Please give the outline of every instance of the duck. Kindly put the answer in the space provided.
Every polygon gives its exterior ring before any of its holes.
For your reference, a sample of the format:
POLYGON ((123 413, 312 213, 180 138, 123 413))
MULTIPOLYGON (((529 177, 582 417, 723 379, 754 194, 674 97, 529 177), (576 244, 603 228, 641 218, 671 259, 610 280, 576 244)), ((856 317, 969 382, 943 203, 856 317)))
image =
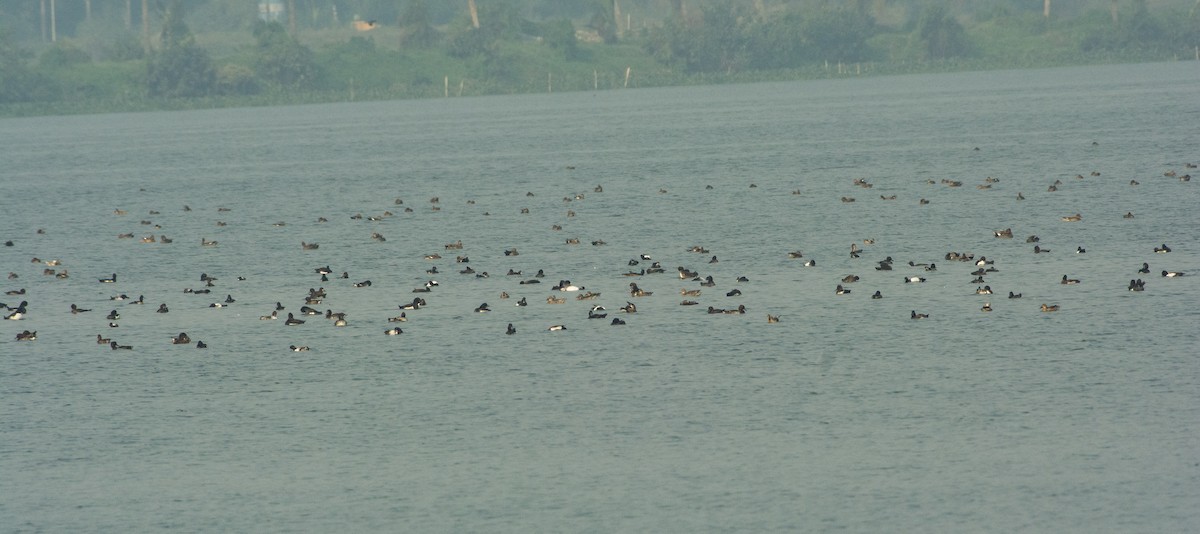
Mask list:
POLYGON ((356 283, 353 284, 353 287, 358 288, 370 287, 373 283, 369 280, 366 280, 356 283))
POLYGON ((388 322, 406 322, 407 320, 406 314, 402 312, 399 316, 396 316, 388 318, 388 322))
POLYGON ((702 290, 698 289, 691 289, 681 288, 680 291, 681 296, 691 296, 696 297, 702 295, 702 290))
POLYGON ((585 289, 585 286, 577 286, 573 284, 568 280, 561 280, 558 285, 551 287, 553 289, 564 292, 575 292, 585 289))
POLYGON ((562 304, 566 302, 566 299, 562 297, 556 297, 553 295, 549 295, 546 300, 547 304, 562 304))
POLYGON ((1135 218, 1134 214, 1131 212, 1127 211, 1127 213, 1123 215, 1123 218, 1126 219, 1131 219, 1135 218))
POLYGON ((843 283, 852 283, 856 282, 860 280, 860 277, 856 275, 852 274, 845 276, 842 280, 843 283))
POLYGON ((91 309, 86 309, 80 308, 75 304, 71 304, 70 308, 72 314, 76 314, 81 313, 92 311, 91 309))
POLYGON ((1047 248, 1041 248, 1039 245, 1035 245, 1034 250, 1033 250, 1035 254, 1046 253, 1052 252, 1051 251, 1051 250, 1047 248))
POLYGON ((610 325, 625 325, 626 321, 620 318, 613 318, 611 322, 610 321, 610 325))
POLYGON ((185 332, 181 332, 180 334, 172 338, 172 344, 190 344, 191 340, 189 336, 185 332))
POLYGON ((707 309, 707 313, 710 314, 723 314, 725 311, 725 309, 719 309, 712 307, 714 306, 709 306, 707 309))
POLYGON ((1077 245, 1076 254, 1082 254, 1086 253, 1086 249, 1080 246, 1078 246, 1077 245))
POLYGON ((518 300, 515 304, 515 306, 520 307, 524 307, 528 305, 526 297, 522 297, 522 298, 518 300))
POLYGON ((699 284, 703 287, 715 287, 716 283, 714 279, 710 274, 699 284))
POLYGON ((903 279, 905 283, 922 283, 926 282, 926 278, 915 276, 907 276, 903 279))
POLYGON ((167 313, 170 311, 165 303, 161 303, 157 310, 156 309, 156 313, 167 313))
POLYGON ((1076 214, 1062 217, 1060 218, 1064 222, 1078 222, 1082 220, 1081 214, 1077 213, 1076 214))
POLYGON ((601 319, 606 317, 608 315, 605 313, 601 313, 607 311, 604 307, 600 305, 596 305, 591 308, 588 313, 588 319, 601 319))
POLYGON ((636 313, 637 311, 636 305, 628 300, 626 305, 619 308, 620 311, 627 313, 636 313))
POLYGON ((98 345, 106 345, 110 343, 111 339, 109 338, 104 338, 101 334, 97 334, 96 339, 98 345))
POLYGON ((874 299, 882 299, 883 297, 881 293, 881 291, 877 290, 872 294, 871 298, 874 299))
POLYGON ((288 312, 288 318, 286 319, 284 324, 290 326, 304 324, 306 321, 299 319, 295 318, 292 313, 288 312))
POLYGON ((741 296, 742 292, 738 289, 734 289, 726 293, 727 298, 728 297, 741 296))
POLYGON ((1164 243, 1161 247, 1155 247, 1154 250, 1155 253, 1169 253, 1171 252, 1171 248, 1164 243))
POLYGON ((930 316, 928 314, 920 313, 918 313, 914 310, 912 310, 910 316, 911 319, 922 319, 927 318, 930 316))
POLYGON ((278 317, 278 311, 272 311, 270 315, 264 315, 259 317, 260 320, 276 320, 278 317))
POLYGON ((1162 277, 1172 278, 1184 276, 1185 273, 1176 271, 1171 271, 1163 270, 1161 273, 1162 277))
POLYGON ((1144 262, 1142 266, 1137 272, 1142 274, 1146 274, 1150 272, 1148 264, 1144 262))
POLYGON ((677 267, 678 274, 680 279, 693 279, 699 276, 698 272, 690 270, 682 266, 677 267))
POLYGON ((1128 286, 1128 291, 1139 292, 1144 291, 1145 287, 1145 282, 1140 279, 1131 279, 1128 286))
POLYGON ((991 308, 990 302, 985 302, 985 304, 981 307, 981 311, 984 312, 991 312, 992 310, 992 306, 991 308))
POLYGON ((788 258, 793 259, 798 259, 803 257, 803 253, 801 251, 797 250, 796 251, 788 252, 787 254, 788 258))
POLYGON ((402 329, 399 327, 393 327, 384 331, 385 335, 393 336, 395 335, 399 335, 403 333, 402 329))
POLYGON ((1043 303, 1040 308, 1042 312, 1054 312, 1059 311, 1060 307, 1059 305, 1050 305, 1043 303))
POLYGON ((311 349, 307 346, 301 346, 291 345, 290 344, 289 349, 294 352, 305 352, 310 350, 311 349))
POLYGON ((745 314, 747 310, 745 305, 740 305, 734 309, 728 309, 724 310, 723 314, 745 314))
POLYGON ((1006 238, 1010 239, 1014 236, 1011 228, 1007 228, 1004 230, 993 231, 996 238, 1006 238))
POLYGON ((508 323, 507 328, 505 334, 508 335, 512 335, 516 333, 516 330, 512 323, 508 323))
POLYGON ((413 301, 407 304, 401 305, 398 307, 403 310, 416 310, 428 304, 424 299, 418 297, 413 299, 413 301))
POLYGON ((100 278, 98 279, 100 283, 114 283, 117 281, 117 277, 116 273, 114 273, 108 278, 100 278))
POLYGON ((227 297, 224 302, 226 304, 231 304, 236 302, 236 300, 230 295, 232 294, 227 294, 227 297))
POLYGON ((652 295, 652 292, 646 291, 638 287, 637 283, 629 283, 630 291, 630 295, 634 297, 643 297, 652 295))
POLYGON ((837 295, 841 295, 850 294, 852 290, 844 288, 844 287, 840 284, 836 286, 835 290, 835 294, 837 295))
POLYGON ((810 260, 805 261, 803 264, 804 267, 815 267, 816 265, 815 260, 810 259, 810 260))
POLYGON ((697 305, 700 303, 698 301, 690 300, 685 299, 681 301, 679 305, 682 306, 692 306, 697 305))
POLYGON ((1081 283, 1079 279, 1071 279, 1066 276, 1068 275, 1063 275, 1060 284, 1065 285, 1073 285, 1081 283))
POLYGON ((121 317, 117 310, 113 309, 115 310, 111 310, 109 314, 107 314, 106 319, 113 321, 117 320, 121 317))
POLYGON ((474 309, 474 313, 486 313, 492 311, 486 302, 485 302, 480 305, 474 309))
POLYGON ((15 339, 17 341, 33 341, 37 339, 37 331, 24 330, 24 331, 16 334, 15 339))
POLYGON ((302 242, 302 250, 315 250, 319 249, 319 244, 315 243, 307 243, 303 241, 302 242))
POLYGON ((208 346, 204 341, 200 340, 198 340, 196 344, 196 348, 199 349, 204 349, 208 348, 208 346))
POLYGON ((778 315, 775 315, 767 314, 767 320, 768 324, 773 324, 778 323, 780 319, 778 315))
POLYGON ((546 330, 551 331, 564 331, 568 328, 564 325, 560 324, 555 324, 557 325, 552 325, 546 330))
POLYGON ((115 341, 110 341, 109 345, 112 350, 132 350, 133 347, 129 345, 120 345, 115 341))
POLYGON ((1022 298, 1022 294, 1018 293, 1013 293, 1015 292, 1010 291, 1008 295, 1009 300, 1010 299, 1017 299, 1022 298))
POLYGON ((600 293, 589 291, 585 292, 576 296, 576 300, 593 300, 599 297, 602 294, 600 293))
POLYGON ((976 294, 983 295, 989 295, 993 294, 993 290, 989 287, 991 286, 984 286, 975 290, 976 294))
POLYGON ((438 286, 440 284, 435 280, 428 280, 422 287, 413 289, 412 292, 415 293, 427 293, 432 291, 432 287, 438 286))

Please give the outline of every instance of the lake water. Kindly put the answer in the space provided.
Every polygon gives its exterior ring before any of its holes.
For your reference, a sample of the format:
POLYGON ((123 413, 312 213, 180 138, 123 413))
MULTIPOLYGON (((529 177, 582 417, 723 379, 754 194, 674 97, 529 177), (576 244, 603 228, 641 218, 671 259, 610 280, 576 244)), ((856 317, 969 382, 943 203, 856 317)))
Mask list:
POLYGON ((18 274, 3 285, 9 307, 27 299, 27 315, 0 328, 0 530, 11 532, 250 531, 1080 531, 1188 531, 1200 523, 1200 370, 1197 358, 1200 284, 1200 180, 1180 181, 1200 159, 1200 62, 518 96, 1 120, 0 125, 0 240, 0 270, 18 274), (328 292, 316 309, 347 313, 345 327, 316 315, 296 326, 260 319, 280 303, 297 315, 311 287, 328 292), (974 263, 946 260, 952 250, 996 262, 980 284, 974 263), (550 289, 563 279, 602 295, 591 301, 550 289), (715 288, 679 278, 680 266, 714 277, 715 288), (416 295, 429 303, 390 323, 416 295), (846 296, 833 291, 846 275, 860 276, 846 296), (134 348, 117 351, 96 343, 97 334, 134 348), (667 272, 627 278, 657 260, 667 272), (184 293, 204 286, 202 272, 217 278, 209 294, 184 293), (608 308, 606 319, 587 319, 595 303, 608 308), (440 282, 429 294, 411 293, 431 278, 440 282), (36 342, 14 340, 22 330, 37 330, 36 342), (1145 292, 1126 291, 1134 278, 1145 279, 1145 292), (1052 252, 1034 255, 1030 234, 1052 252), (325 265, 336 273, 326 282, 314 270, 325 265), (742 305, 747 314, 706 314, 742 305), (653 295, 630 297, 630 281, 653 295), (144 306, 111 299, 144 295, 144 306), (174 243, 138 241, 166 234, 174 243), (193 344, 170 344, 183 331, 193 344), (890 255, 894 270, 875 270, 890 255))

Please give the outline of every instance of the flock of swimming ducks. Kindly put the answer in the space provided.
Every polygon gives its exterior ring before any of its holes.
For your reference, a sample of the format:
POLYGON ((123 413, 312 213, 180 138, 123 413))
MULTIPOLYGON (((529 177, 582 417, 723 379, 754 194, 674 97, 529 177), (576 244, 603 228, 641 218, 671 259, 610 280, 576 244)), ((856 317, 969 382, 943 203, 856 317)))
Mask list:
MULTIPOLYGON (((674 269, 674 275, 667 275, 668 269, 646 253, 638 253, 627 261, 628 270, 620 276, 642 279, 660 287, 667 278, 696 286, 679 289, 680 306, 696 306, 705 290, 716 287, 718 282, 712 274, 704 274, 697 268, 680 265, 674 269)), ((325 286, 308 291, 296 313, 277 300, 270 313, 259 317, 262 321, 276 321, 284 311, 287 317, 281 322, 288 327, 301 327, 311 318, 323 318, 335 327, 348 326, 348 312, 321 311, 316 308, 327 296, 325 286)), ((971 283, 977 284, 976 295, 993 295, 993 290, 984 278, 999 272, 995 260, 965 252, 950 251, 943 255, 944 262, 974 265, 971 283)), ((548 305, 565 304, 568 296, 580 301, 596 300, 602 295, 568 279, 545 285, 551 293, 545 300, 548 305)), ((629 282, 625 305, 615 308, 626 318, 614 317, 607 323, 614 326, 624 325, 639 310, 634 300, 653 296, 656 292, 644 288, 637 282, 629 282)), ((349 283, 349 272, 343 271, 339 276, 330 265, 312 268, 314 280, 350 288, 366 289, 374 285, 370 279, 349 283)), ((444 251, 454 251, 459 275, 488 278, 488 272, 474 270, 469 255, 457 253, 467 248, 461 239, 444 245, 444 251)), ((397 305, 398 315, 363 320, 393 323, 409 321, 406 314, 430 305, 424 297, 419 296, 397 305)), ((30 316, 30 304, 26 299, 14 304, 0 303, 6 321, 20 321, 30 316)), ((535 275, 528 277, 509 267, 506 277, 521 287, 542 284, 546 271, 540 268, 535 275)), ((61 260, 44 260, 34 257, 30 263, 44 266, 42 274, 64 279, 69 276, 61 260)), ((851 295, 850 287, 864 278, 852 272, 832 281, 834 295, 851 295)), ((184 289, 187 294, 210 294, 218 279, 203 272, 198 279, 204 286, 184 289)), ((706 306, 707 314, 746 315, 751 309, 740 303, 730 307, 706 306)), ((131 346, 97 333, 95 342, 112 350, 134 350, 131 346)), ((608 310, 602 304, 590 304, 585 317, 589 320, 608 320, 608 310)), ((704 265, 715 265, 721 260, 705 247, 696 244, 685 252, 707 256, 704 265)), ((817 262, 798 249, 780 253, 789 259, 803 260, 803 267, 815 267, 817 262)), ((117 293, 108 299, 114 303, 140 305, 146 303, 144 295, 132 300, 126 293, 117 293)), ((908 261, 907 268, 924 273, 937 273, 937 263, 908 261)), ((862 245, 851 243, 847 252, 851 259, 859 258, 866 252, 863 246, 876 244, 874 239, 865 239, 862 245)), ((442 283, 431 278, 411 291, 418 294, 433 294, 442 283)), ((167 337, 166 344, 193 345, 193 339, 184 331, 167 337)), ((892 256, 874 262, 874 271, 891 271, 898 266, 892 256)), ((435 262, 443 260, 440 253, 421 256, 432 264, 425 272, 430 276, 441 273, 435 262)), ((104 316, 108 328, 120 327, 121 312, 114 308, 104 316)), ((1026 240, 1036 255, 1052 252, 1040 245, 1041 238, 1032 234, 1026 240)), ((114 273, 96 278, 97 283, 119 287, 124 280, 114 273)), ((38 331, 24 330, 15 334, 16 341, 34 341, 38 339, 38 331)), ((902 284, 923 284, 927 278, 918 274, 902 274, 902 284)), ((1129 291, 1144 292, 1146 282, 1139 277, 1129 280, 1129 291)), ((1011 227, 992 232, 994 239, 1011 239, 1015 236, 1011 227)), ((238 301, 228 292, 226 298, 209 304, 213 308, 226 307, 238 301)), ((1085 219, 1081 213, 1060 216, 1063 223, 1079 223, 1085 219)), ((1173 250, 1165 243, 1147 249, 1154 254, 1169 254, 1173 250)), ((1062 274, 1060 285, 1079 285, 1085 281, 1062 274)), ((479 314, 491 313, 495 308, 483 301, 472 312, 479 314)), ((1041 312, 1055 312, 1061 310, 1060 304, 1040 303, 1041 312)), ((1182 271, 1160 270, 1161 278, 1177 278, 1185 275, 1182 271)), ((404 335, 402 327, 392 326, 381 331, 387 336, 404 335)), ((76 315, 93 311, 73 303, 66 312, 76 315)), ((914 320, 929 319, 931 314, 912 309, 909 317, 914 320)), ((320 248, 316 242, 300 241, 300 250, 311 251, 320 248)), ((552 332, 567 331, 567 324, 552 324, 542 328, 552 332)), ((585 197, 582 192, 564 196, 564 202, 582 201, 585 197)), ((737 298, 743 294, 739 288, 722 291, 726 298, 737 298)), ((376 221, 394 216, 389 210, 364 219, 376 221)), ((520 255, 516 247, 502 250, 504 259, 520 255)), ((25 288, 6 290, 6 296, 25 296, 25 288)), ((864 188, 874 187, 865 179, 855 179, 852 185, 864 188)), ((218 242, 201 236, 200 246, 215 247, 218 242)), ((299 352, 311 350, 307 345, 291 344, 289 350, 299 352)), ((170 307, 164 301, 154 311, 161 314, 170 313, 170 307)), ((768 324, 780 323, 780 315, 767 312, 768 324)), ((1143 262, 1137 273, 1143 275, 1151 273, 1149 262, 1143 262)), ((380 232, 371 232, 371 239, 377 242, 387 241, 380 232)), ((21 275, 14 270, 8 276, 9 283, 17 283, 21 275)), ((749 277, 739 276, 730 281, 735 284, 750 283, 749 277)), ((504 333, 513 336, 519 330, 509 322, 504 333)), ((518 307, 529 306, 527 298, 523 296, 513 304, 518 307)), ((580 245, 579 238, 566 238, 565 246, 580 245)), ((171 243, 171 239, 164 235, 152 241, 141 242, 171 243)), ((987 313, 994 310, 990 302, 985 302, 979 311, 987 313)), ((947 187, 960 187, 962 182, 942 180, 947 187)), ((872 299, 885 298, 881 289, 870 294, 872 299)), ((208 346, 203 340, 195 340, 194 347, 202 349, 208 346)), ((440 209, 438 196, 430 199, 433 209, 440 209)), ((1019 299, 1023 295, 1009 291, 1008 299, 1019 299)), ((591 246, 605 246, 605 240, 593 240, 591 246)), ((1057 180, 1049 189, 1055 192, 1063 182, 1057 180)), ((511 296, 505 291, 499 294, 499 299, 508 300, 511 296)), ((1078 245, 1074 253, 1085 254, 1087 249, 1078 245)), ((128 215, 128 210, 116 209, 114 215, 128 215)), ((988 187, 1000 180, 989 178, 984 183, 988 187)), ((121 239, 132 237, 132 232, 117 235, 121 239)), ((363 214, 354 214, 350 219, 363 220, 363 214)), ((854 202, 853 197, 843 197, 842 202, 854 202)), ((601 193, 604 189, 598 185, 592 192, 601 193)), ((394 205, 403 205, 403 199, 396 198, 394 205)), ((54 312, 35 308, 38 314, 54 312)), ((1017 192, 1017 201, 1024 200, 1024 195, 1017 192)), ((8 247, 15 246, 12 240, 3 243, 8 247)), ((218 208, 218 213, 229 212, 228 208, 218 208)), ((415 211, 410 207, 404 207, 406 214, 415 211)), ((567 217, 574 217, 574 210, 568 210, 567 217)), ((1133 218, 1132 212, 1127 212, 1123 218, 1133 218)), ((927 199, 920 199, 920 205, 928 204, 927 199)), ((317 222, 328 222, 328 218, 321 217, 317 222)), ((886 201, 895 197, 880 196, 886 201)), ((1166 176, 1176 176, 1173 170, 1166 176)), ((562 229, 557 224, 551 229, 562 229)))

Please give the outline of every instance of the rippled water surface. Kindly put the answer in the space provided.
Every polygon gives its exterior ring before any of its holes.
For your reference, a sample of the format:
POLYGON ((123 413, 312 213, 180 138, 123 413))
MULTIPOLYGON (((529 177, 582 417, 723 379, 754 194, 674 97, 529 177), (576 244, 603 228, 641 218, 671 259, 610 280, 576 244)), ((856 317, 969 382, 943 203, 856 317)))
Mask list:
POLYGON ((641 531, 1186 531, 1200 524, 1200 366, 1196 363, 1200 182, 1179 179, 1200 161, 1200 69, 1181 63, 486 98, 0 120, 0 239, 0 269, 18 276, 3 283, 8 307, 29 301, 24 319, 0 324, 0 523, 5 531, 641 531), (296 327, 262 319, 278 302, 297 315, 311 287, 328 292, 316 309, 347 313, 344 328, 319 315, 296 327), (996 270, 975 283, 975 264, 944 259, 953 250, 994 261, 996 270), (593 301, 550 289, 563 279, 601 295, 593 301), (715 288, 676 275, 680 265, 714 278, 715 288), (697 306, 680 306, 680 289, 702 289, 697 306), (390 323, 416 295, 429 305, 390 323), (95 342, 97 333, 134 348, 117 352, 95 342), (171 345, 179 331, 209 346, 171 345), (218 278, 209 294, 184 293, 204 288, 202 272, 218 278), (852 273, 851 295, 835 295, 834 287, 852 273), (667 272, 629 277, 657 260, 667 272), (431 278, 440 282, 428 295, 410 292, 431 278), (586 318, 595 303, 608 308, 605 320, 586 318), (39 332, 34 342, 14 340, 23 329, 39 332), (1135 277, 1146 280, 1145 292, 1126 291, 1135 277), (170 237, 174 243, 140 243, 149 235, 170 237), (1030 234, 1052 252, 1034 255, 1030 234), (327 282, 313 270, 324 265, 336 272, 327 282), (742 305, 747 314, 706 314, 742 305), (653 295, 630 297, 631 281, 653 295), (144 306, 111 299, 144 295, 144 306), (890 255, 894 270, 875 270, 890 255))

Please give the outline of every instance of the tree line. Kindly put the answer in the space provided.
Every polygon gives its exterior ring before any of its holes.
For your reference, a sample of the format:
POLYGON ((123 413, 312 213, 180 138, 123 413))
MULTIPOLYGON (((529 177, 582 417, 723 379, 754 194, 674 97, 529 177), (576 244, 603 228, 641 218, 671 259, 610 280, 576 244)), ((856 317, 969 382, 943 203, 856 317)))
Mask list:
POLYGON ((680 76, 802 69, 821 64, 895 61, 938 62, 984 57, 1004 58, 1006 53, 980 36, 1003 31, 1033 40, 1056 31, 1072 54, 1146 53, 1188 55, 1200 42, 1200 0, 1161 0, 1153 12, 1146 0, 960 0, 952 10, 942 3, 919 0, 310 0, 141 0, 85 0, 81 2, 27 0, 0 5, 0 103, 46 101, 91 95, 101 97, 120 85, 126 97, 156 99, 232 96, 311 91, 374 90, 383 95, 430 94, 440 71, 454 70, 499 92, 520 91, 530 60, 576 68, 604 62, 608 56, 639 54, 646 60, 680 76), (228 35, 250 34, 253 44, 215 59, 196 35, 228 35), (390 29, 384 45, 372 34, 337 34, 353 20, 369 28, 377 24, 390 29), (370 73, 371 66, 402 64, 415 73, 370 73), (343 36, 333 41, 313 38, 327 34, 343 36))

